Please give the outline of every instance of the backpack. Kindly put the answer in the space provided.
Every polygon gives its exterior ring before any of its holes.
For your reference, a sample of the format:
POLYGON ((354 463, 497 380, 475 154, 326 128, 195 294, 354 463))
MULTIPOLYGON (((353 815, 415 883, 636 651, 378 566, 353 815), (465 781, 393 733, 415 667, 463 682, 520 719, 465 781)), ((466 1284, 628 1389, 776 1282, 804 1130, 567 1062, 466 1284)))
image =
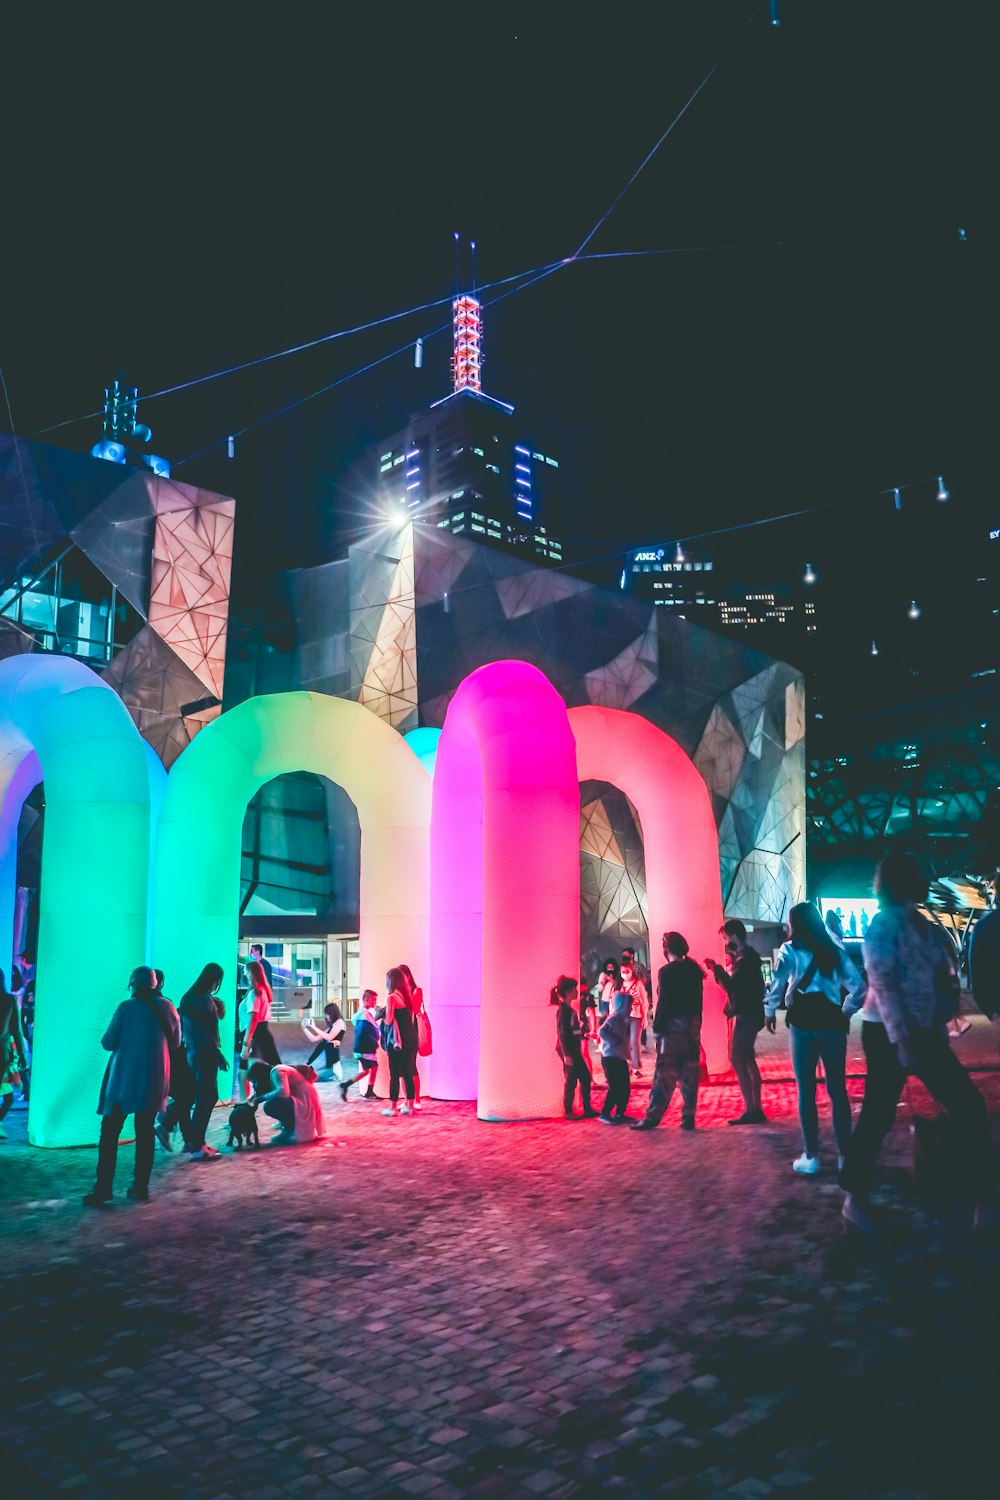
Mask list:
POLYGON ((366 1017, 360 1015, 355 1022, 353 1049, 355 1056, 374 1056, 378 1050, 379 1042, 379 1036, 378 1029, 372 1021, 366 1017))

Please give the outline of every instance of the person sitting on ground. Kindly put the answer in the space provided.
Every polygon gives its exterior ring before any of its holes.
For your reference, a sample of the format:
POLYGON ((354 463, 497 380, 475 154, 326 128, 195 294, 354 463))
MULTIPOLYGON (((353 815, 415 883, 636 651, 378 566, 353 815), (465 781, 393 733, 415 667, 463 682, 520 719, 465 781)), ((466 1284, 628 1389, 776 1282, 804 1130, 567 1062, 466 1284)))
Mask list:
POLYGON ((376 991, 366 988, 361 999, 361 1005, 354 1024, 353 1050, 359 1070, 353 1079, 342 1082, 340 1086, 342 1097, 346 1102, 352 1082, 360 1087, 367 1078, 367 1089, 363 1096, 367 1100, 375 1099, 375 1082, 378 1064, 377 1055, 379 1043, 379 1033, 375 1017, 376 991))
POLYGON ((759 955, 748 945, 746 927, 739 919, 729 919, 720 929, 730 967, 728 971, 715 961, 706 958, 706 964, 728 996, 724 1014, 732 1020, 729 1042, 729 1057, 743 1096, 744 1109, 741 1115, 729 1121, 730 1125, 759 1124, 766 1120, 761 1103, 761 1077, 755 1054, 756 1038, 765 1025, 763 1001, 765 987, 759 955))
POLYGON ((631 1087, 629 1071, 631 998, 627 993, 618 992, 613 997, 611 1014, 602 1021, 599 1030, 603 1066, 607 1083, 607 1092, 599 1118, 605 1123, 625 1123, 628 1119, 627 1110, 631 1087))
POLYGON ((307 1038, 316 1044, 307 1059, 307 1065, 311 1065, 323 1053, 325 1067, 338 1082, 342 1082, 341 1044, 346 1031, 346 1025, 339 1006, 333 1001, 324 1006, 325 1027, 317 1026, 310 1018, 303 1016, 302 1029, 307 1038))
POLYGON ((584 1118, 597 1118, 597 1112, 591 1105, 591 1072, 582 1050, 582 1028, 577 1007, 579 987, 576 979, 562 975, 550 993, 550 1003, 557 1008, 556 1027, 557 1037, 556 1050, 562 1062, 564 1073, 564 1086, 563 1105, 565 1119, 577 1118, 573 1108, 576 1089, 579 1085, 584 1118))
POLYGON ((262 1106, 265 1114, 277 1121, 280 1127, 271 1140, 272 1145, 307 1144, 326 1135, 320 1098, 315 1083, 317 1075, 312 1066, 279 1064, 269 1066, 260 1059, 250 1065, 249 1076, 252 1087, 251 1104, 262 1106))
POLYGON ((657 1054, 649 1100, 644 1118, 633 1123, 631 1129, 649 1131, 659 1125, 679 1084, 682 1103, 680 1129, 694 1131, 700 1072, 700 1035, 703 1005, 704 972, 689 956, 689 946, 682 933, 671 931, 663 934, 663 950, 666 962, 658 973, 658 998, 652 1027, 657 1040, 657 1054))
POLYGON ((25 1047, 18 1004, 15 996, 7 991, 6 978, 0 969, 0 1139, 6 1138, 2 1122, 13 1105, 16 1089, 20 1089, 26 1070, 25 1047))
POLYGON ((100 1043, 111 1055, 101 1088, 98 1109, 102 1119, 95 1188, 82 1199, 86 1207, 103 1207, 111 1200, 119 1139, 128 1114, 135 1117, 135 1165, 133 1182, 126 1194, 133 1201, 146 1201, 154 1154, 154 1122, 158 1111, 163 1111, 167 1098, 171 1054, 180 1044, 181 1031, 178 1015, 172 1004, 157 993, 154 971, 146 966, 138 966, 128 979, 131 997, 118 1006, 100 1043))

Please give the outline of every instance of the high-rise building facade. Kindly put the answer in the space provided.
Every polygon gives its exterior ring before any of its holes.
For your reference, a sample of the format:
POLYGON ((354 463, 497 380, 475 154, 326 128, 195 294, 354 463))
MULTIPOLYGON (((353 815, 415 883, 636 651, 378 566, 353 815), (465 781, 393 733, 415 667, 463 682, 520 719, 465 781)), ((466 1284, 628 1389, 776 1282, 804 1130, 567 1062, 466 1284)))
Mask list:
POLYGON ((417 519, 503 549, 543 566, 564 561, 563 545, 557 534, 562 519, 560 459, 521 430, 512 406, 482 391, 482 309, 477 297, 464 293, 453 301, 453 391, 426 410, 413 415, 404 428, 363 452, 346 482, 354 500, 369 504, 387 521, 417 519))

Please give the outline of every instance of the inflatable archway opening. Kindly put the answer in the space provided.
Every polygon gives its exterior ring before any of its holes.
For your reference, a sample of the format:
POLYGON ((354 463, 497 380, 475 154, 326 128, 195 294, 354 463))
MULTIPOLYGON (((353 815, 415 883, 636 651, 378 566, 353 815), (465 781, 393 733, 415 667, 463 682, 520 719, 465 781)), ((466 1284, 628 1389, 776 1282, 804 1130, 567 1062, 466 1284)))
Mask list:
MULTIPOLYGON (((168 778, 158 832, 152 951, 172 986, 185 989, 207 961, 219 962, 231 980, 237 956, 243 818, 248 801, 263 783, 285 773, 306 770, 326 777, 343 787, 357 806, 361 830, 360 959, 364 984, 380 985, 388 968, 405 960, 419 977, 427 970, 428 868, 431 781, 416 756, 395 730, 357 703, 306 691, 257 697, 230 710, 206 727, 176 761, 168 778)), ((236 1019, 230 1010, 223 1027, 227 1047, 231 1040, 236 1019)))
POLYGON ((29 1116, 29 1138, 33 1144, 52 1147, 91 1144, 98 1136, 96 1101, 105 1059, 99 1041, 118 1002, 125 997, 124 982, 132 966, 145 957, 150 846, 150 766, 146 749, 121 699, 88 668, 69 658, 31 654, 0 661, 0 824, 4 851, 0 867, 0 910, 3 914, 4 967, 9 963, 16 860, 16 826, 23 798, 40 777, 45 783, 45 802, 37 962, 33 1079, 29 1116))

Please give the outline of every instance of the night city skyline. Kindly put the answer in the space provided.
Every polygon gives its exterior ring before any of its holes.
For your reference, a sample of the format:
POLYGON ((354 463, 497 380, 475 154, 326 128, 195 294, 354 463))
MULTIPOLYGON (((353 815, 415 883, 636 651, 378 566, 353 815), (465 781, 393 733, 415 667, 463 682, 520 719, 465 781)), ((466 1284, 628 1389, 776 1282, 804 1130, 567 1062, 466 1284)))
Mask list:
MULTIPOLYGON (((949 469, 969 505, 982 505, 982 315, 992 211, 981 162, 984 122, 959 6, 944 29, 919 7, 811 8, 788 1, 775 30, 765 7, 668 7, 652 47, 637 46, 631 31, 566 31, 557 20, 433 21, 430 30, 386 44, 353 28, 342 43, 364 66, 339 70, 293 41, 210 30, 197 50, 176 39, 80 37, 41 78, 14 84, 76 103, 77 131, 55 138, 44 118, 20 139, 14 182, 33 233, 12 251, 4 362, 18 432, 27 433, 96 408, 101 387, 121 366, 146 393, 451 294, 453 230, 477 242, 480 283, 571 256, 713 65, 718 69, 586 249, 591 252, 769 245, 572 265, 485 309, 485 381, 574 457, 579 508, 563 528, 580 561, 656 540, 870 493, 949 469), (266 108, 256 89, 267 59, 266 108)), ((335 482, 357 452, 447 389, 447 334, 428 340, 419 372, 407 352, 241 439, 231 465, 224 444, 186 464, 185 457, 449 320, 447 306, 143 406, 143 416, 179 478, 238 495, 248 565, 280 492, 285 523, 268 563, 310 561, 335 482)), ((79 452, 99 434, 93 420, 46 436, 79 452)), ((336 526, 353 535, 370 518, 339 515, 336 526)))

